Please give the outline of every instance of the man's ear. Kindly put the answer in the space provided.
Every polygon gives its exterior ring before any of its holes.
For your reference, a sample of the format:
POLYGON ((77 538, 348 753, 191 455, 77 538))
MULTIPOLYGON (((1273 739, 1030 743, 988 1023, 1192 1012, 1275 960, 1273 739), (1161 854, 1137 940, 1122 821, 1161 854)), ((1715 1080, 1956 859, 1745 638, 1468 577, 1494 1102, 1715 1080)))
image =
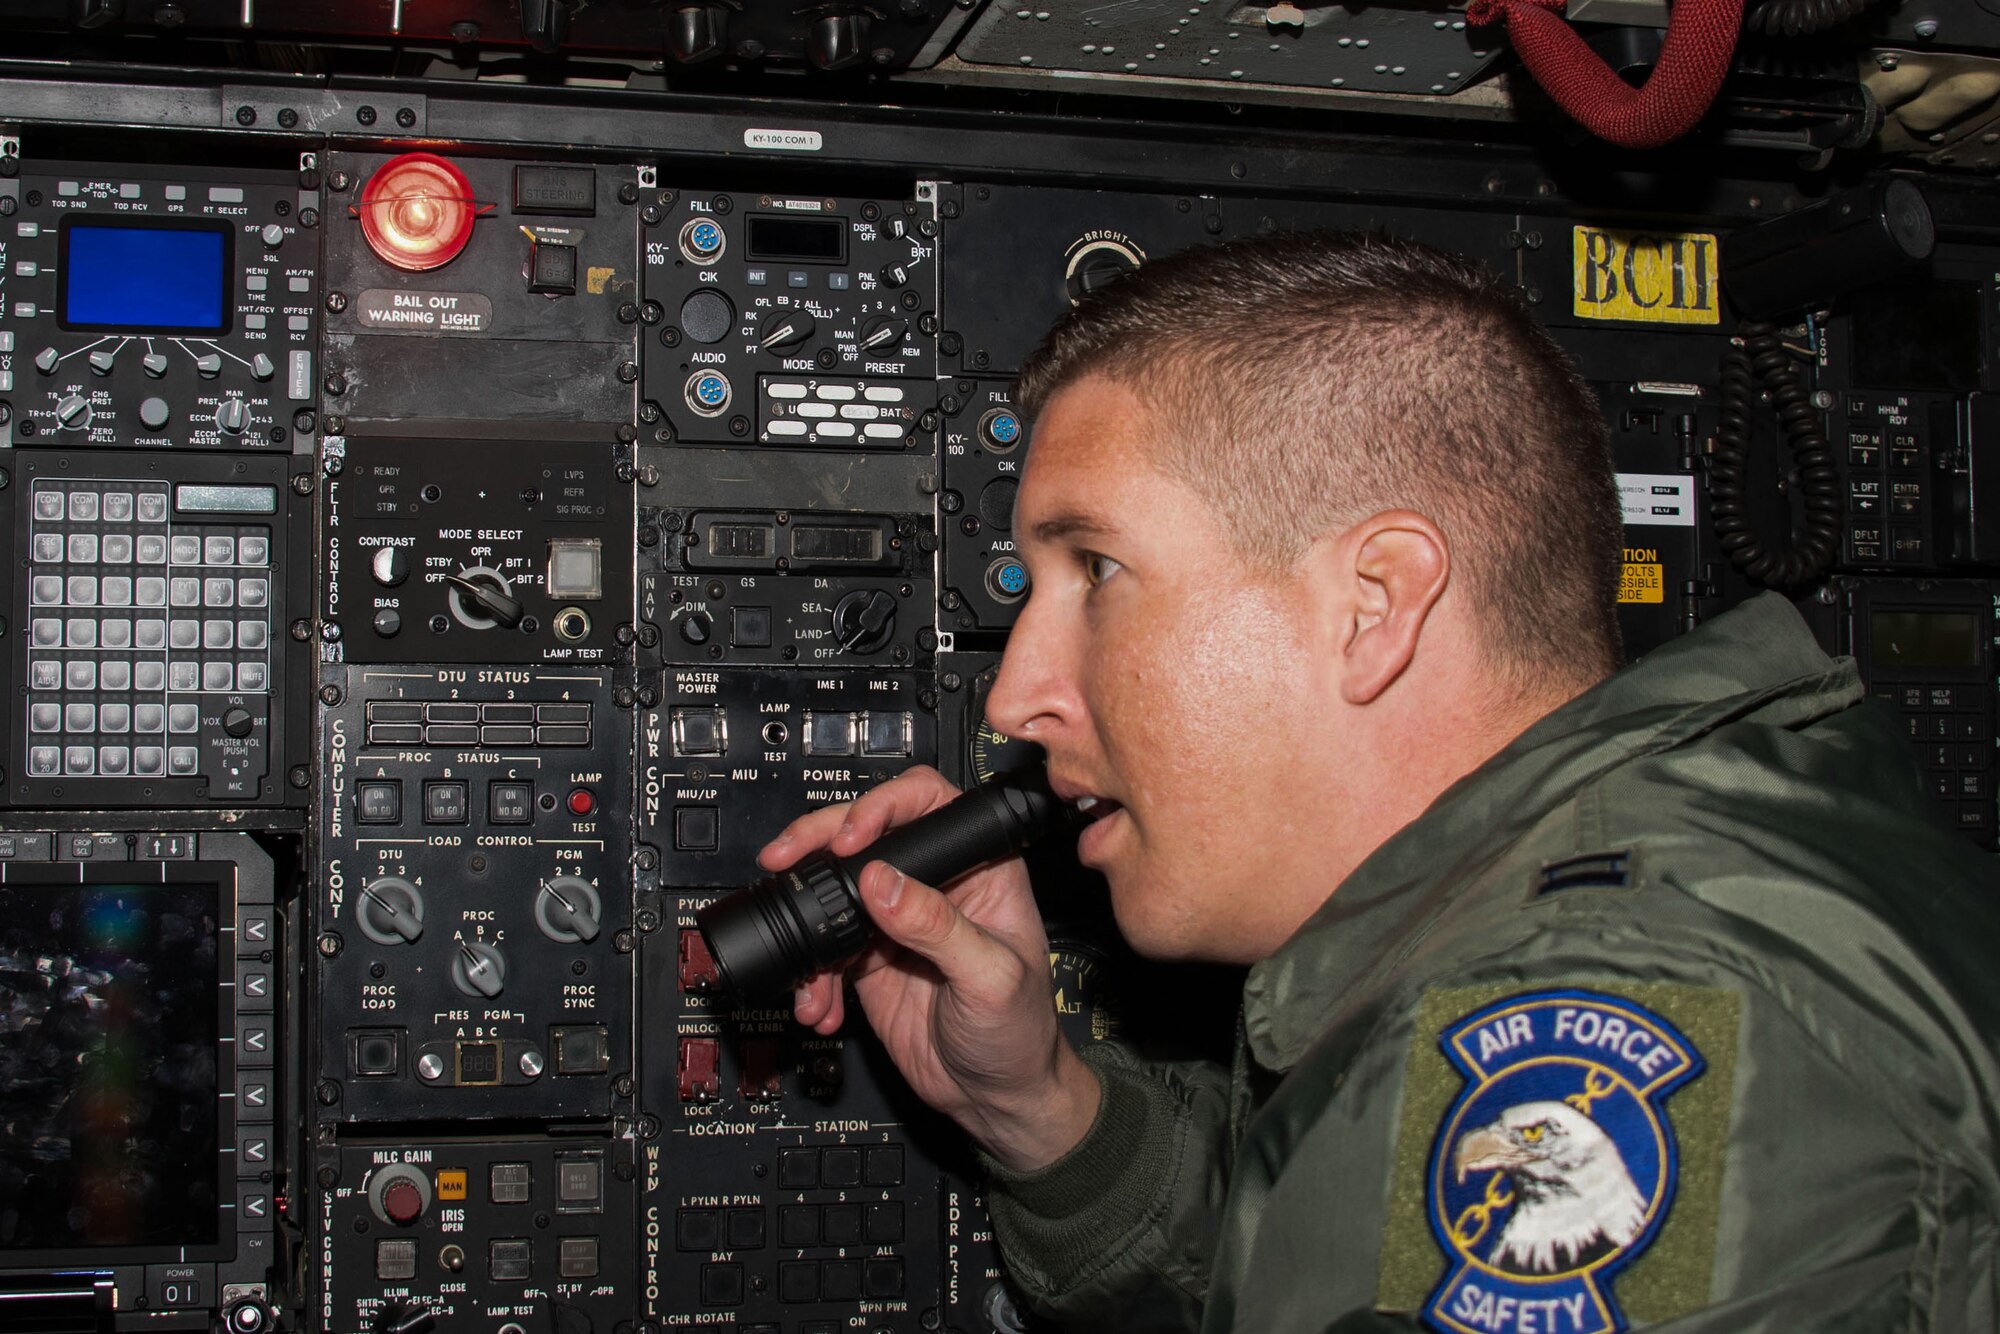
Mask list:
POLYGON ((1451 564, 1449 546, 1442 531, 1427 517, 1410 510, 1391 510, 1366 518, 1327 542, 1316 558, 1322 563, 1321 576, 1331 580, 1326 606, 1333 622, 1329 646, 1337 658, 1340 695, 1349 704, 1366 706, 1398 679, 1413 659, 1425 624, 1448 584, 1451 564))

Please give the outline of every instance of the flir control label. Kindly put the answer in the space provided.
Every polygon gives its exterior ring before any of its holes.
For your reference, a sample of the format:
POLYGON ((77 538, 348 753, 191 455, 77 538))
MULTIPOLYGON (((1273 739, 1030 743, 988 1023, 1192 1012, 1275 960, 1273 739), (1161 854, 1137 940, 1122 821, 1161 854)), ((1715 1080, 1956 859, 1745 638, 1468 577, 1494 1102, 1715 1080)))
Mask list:
POLYGON ((1617 481, 1620 497, 1623 523, 1628 526, 1643 525, 1690 527, 1695 525, 1694 479, 1684 475, 1618 474, 1617 481))

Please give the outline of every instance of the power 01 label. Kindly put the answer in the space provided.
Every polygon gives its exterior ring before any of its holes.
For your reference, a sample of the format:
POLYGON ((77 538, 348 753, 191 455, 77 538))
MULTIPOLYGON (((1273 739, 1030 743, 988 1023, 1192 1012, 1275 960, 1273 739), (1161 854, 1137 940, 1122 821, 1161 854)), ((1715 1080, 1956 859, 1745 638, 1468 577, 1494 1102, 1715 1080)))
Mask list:
POLYGON ((1580 318, 1674 324, 1714 325, 1720 323, 1716 235, 1703 233, 1659 233, 1609 230, 1577 225, 1573 234, 1573 313, 1580 318))

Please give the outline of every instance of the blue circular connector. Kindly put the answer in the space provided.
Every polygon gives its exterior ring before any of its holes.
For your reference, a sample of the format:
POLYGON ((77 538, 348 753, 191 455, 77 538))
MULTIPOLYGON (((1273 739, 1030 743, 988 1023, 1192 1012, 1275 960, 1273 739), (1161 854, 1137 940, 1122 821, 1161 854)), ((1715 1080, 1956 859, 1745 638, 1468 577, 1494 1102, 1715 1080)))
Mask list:
POLYGON ((1020 442, 1022 435, 1022 427, 1019 417, 1013 410, 1005 408, 994 408, 983 414, 979 424, 979 433, 986 445, 997 452, 1008 452, 1020 442))
POLYGON ((987 571, 986 580, 989 590, 999 600, 1011 602, 1024 597, 1028 591, 1030 583, 1028 571, 1020 561, 1011 557, 1004 557, 994 562, 987 571))
POLYGON ((686 398, 689 406, 702 415, 709 416, 717 415, 726 409, 731 399, 731 388, 727 378, 714 370, 705 370, 695 374, 689 381, 686 390, 686 398))

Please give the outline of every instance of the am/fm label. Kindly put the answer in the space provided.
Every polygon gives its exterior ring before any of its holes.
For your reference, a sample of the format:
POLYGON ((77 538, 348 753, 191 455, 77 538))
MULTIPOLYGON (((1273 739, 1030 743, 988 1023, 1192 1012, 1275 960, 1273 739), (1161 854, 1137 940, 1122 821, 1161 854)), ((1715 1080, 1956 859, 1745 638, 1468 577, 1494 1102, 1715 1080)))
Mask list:
POLYGON ((1578 226, 1573 234, 1573 313, 1582 318, 1679 324, 1718 324, 1720 320, 1717 268, 1717 239, 1713 234, 1616 231, 1578 226))

